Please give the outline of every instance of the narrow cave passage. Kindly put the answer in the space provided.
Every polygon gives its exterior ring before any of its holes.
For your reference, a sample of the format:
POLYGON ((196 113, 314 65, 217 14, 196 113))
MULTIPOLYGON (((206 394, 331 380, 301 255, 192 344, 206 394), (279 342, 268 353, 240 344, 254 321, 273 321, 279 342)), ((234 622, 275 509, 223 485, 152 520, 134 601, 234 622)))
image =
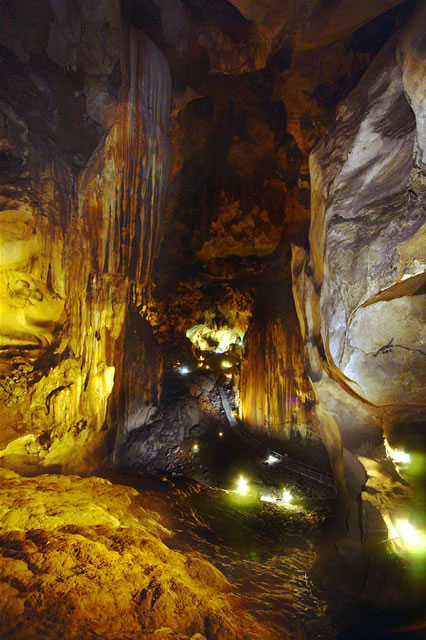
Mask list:
POLYGON ((425 5, 419 0, 371 0, 365 4, 342 0, 114 0, 6 0, 0 3, 0 536, 0 637, 9 640, 294 640, 423 638, 426 584, 425 475, 425 135, 425 5))

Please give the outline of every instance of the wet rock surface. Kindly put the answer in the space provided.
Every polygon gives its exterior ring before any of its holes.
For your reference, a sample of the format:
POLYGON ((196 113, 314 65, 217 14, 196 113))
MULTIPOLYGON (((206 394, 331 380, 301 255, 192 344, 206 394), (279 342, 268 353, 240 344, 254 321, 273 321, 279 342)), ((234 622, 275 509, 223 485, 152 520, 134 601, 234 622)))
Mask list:
POLYGON ((46 475, 27 479, 1 469, 0 556, 0 588, 2 595, 0 630, 5 637, 17 640, 104 638, 160 638, 164 640, 204 640, 277 639, 324 640, 331 637, 356 638, 362 621, 364 637, 381 637, 380 633, 399 620, 334 594, 332 601, 311 583, 309 572, 322 526, 329 516, 327 503, 300 496, 290 505, 276 505, 259 502, 255 495, 242 496, 234 492, 212 489, 183 478, 172 481, 160 476, 136 474, 111 474, 106 478, 46 475))
MULTIPOLYGON (((175 474, 193 476, 198 472, 208 484, 213 484, 214 462, 208 469, 205 462, 201 464, 197 450, 202 441, 206 443, 218 437, 219 432, 230 432, 219 391, 217 374, 195 369, 185 374, 181 374, 178 366, 167 373, 164 383, 164 393, 160 409, 153 408, 152 417, 148 416, 145 424, 132 430, 120 449, 120 464, 125 468, 165 471, 175 474)), ((231 385, 225 383, 224 376, 220 383, 226 389, 231 401, 235 401, 231 385)))
POLYGON ((12 639, 63 638, 77 640, 83 638, 156 638, 167 639, 263 637, 272 639, 280 637, 268 630, 242 609, 227 579, 199 553, 174 551, 166 544, 172 533, 159 523, 161 516, 141 507, 137 490, 98 478, 82 479, 76 477, 44 476, 34 479, 23 479, 15 474, 2 471, 2 503, 0 545, 1 553, 0 586, 2 597, 0 624, 1 633, 12 639))

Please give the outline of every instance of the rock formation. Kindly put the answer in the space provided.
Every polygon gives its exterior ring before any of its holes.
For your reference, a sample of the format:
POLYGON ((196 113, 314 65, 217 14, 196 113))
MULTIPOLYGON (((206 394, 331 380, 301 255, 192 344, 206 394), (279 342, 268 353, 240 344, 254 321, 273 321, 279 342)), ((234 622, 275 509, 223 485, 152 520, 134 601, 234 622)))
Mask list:
POLYGON ((310 407, 312 395, 308 379, 305 374, 302 352, 302 344, 296 315, 293 308, 292 297, 284 298, 285 284, 281 282, 281 287, 268 286, 261 302, 263 309, 257 308, 254 319, 246 335, 246 344, 247 356, 243 359, 240 386, 240 406, 241 418, 249 428, 278 437, 294 437, 299 434, 304 437, 312 437, 315 433, 310 426, 310 407))
MULTIPOLYGON (((200 558, 190 560, 164 546, 163 529, 137 508, 132 492, 118 487, 113 499, 131 504, 127 513, 92 506, 104 500, 105 480, 57 475, 105 473, 110 467, 196 475, 188 453, 192 439, 231 415, 221 400, 225 386, 248 437, 304 441, 307 447, 324 442, 336 483, 337 507, 332 536, 321 545, 313 573, 337 583, 354 574, 348 595, 373 599, 380 583, 367 554, 376 527, 391 531, 401 500, 414 500, 412 487, 385 458, 385 450, 408 443, 419 453, 425 401, 425 253, 424 8, 414 0, 331 1, 221 0, 36 0, 8 0, 0 5, 0 458, 7 505, 0 513, 2 548, 18 548, 17 554, 6 552, 0 587, 12 604, 1 615, 2 632, 21 639, 16 619, 27 629, 35 603, 34 584, 42 595, 40 634, 62 635, 67 614, 49 586, 49 567, 64 561, 58 584, 77 566, 72 549, 78 539, 87 552, 88 565, 113 567, 117 545, 121 550, 117 580, 121 585, 130 571, 138 589, 123 588, 112 628, 106 611, 113 600, 105 600, 98 620, 106 637, 204 638, 269 637, 243 613, 239 624, 226 622, 239 609, 224 578, 200 558), (79 499, 63 508, 61 525, 53 513, 23 515, 31 498, 41 505, 47 493, 74 492, 87 493, 91 502, 86 520, 78 518, 79 499), (127 553, 136 553, 144 570, 129 569, 127 553), (58 606, 57 627, 49 628, 49 607, 58 606), (176 367, 188 365, 191 376, 179 382, 176 367), (228 374, 220 368, 224 350, 231 361, 228 374), (124 629, 121 618, 131 610, 131 628, 124 629), (171 605, 178 625, 172 630, 171 605), (148 558, 158 555, 153 570, 148 558), (172 605, 162 595, 169 589, 172 605)), ((83 614, 69 639, 93 630, 83 614)), ((78 583, 88 609, 93 601, 88 582, 78 583)), ((397 604, 398 597, 386 592, 380 605, 397 604)), ((105 584, 104 568, 94 574, 97 585, 105 584)), ((67 590, 72 607, 80 607, 67 590)), ((207 471, 198 478, 209 483, 207 471)))
POLYGON ((124 635, 128 638, 170 640, 177 638, 197 640, 207 637, 216 637, 278 640, 278 636, 257 622, 248 612, 243 611, 226 578, 198 553, 184 553, 167 547, 172 532, 161 524, 159 515, 138 504, 138 491, 128 486, 117 485, 100 478, 79 478, 72 476, 41 475, 36 479, 21 477, 7 470, 0 470, 2 507, 1 516, 0 555, 1 631, 10 638, 63 638, 75 640, 100 634, 109 639, 124 635))
MULTIPOLYGON (((56 6, 59 23, 53 21, 46 53, 64 67, 77 65, 88 74, 111 77, 114 66, 120 65, 121 82, 111 126, 104 135, 89 118, 92 149, 70 150, 67 140, 55 138, 55 129, 66 131, 66 116, 55 93, 62 90, 48 63, 48 82, 13 58, 8 60, 8 84, 4 85, 3 148, 6 176, 2 189, 2 343, 3 398, 2 463, 21 469, 65 467, 82 471, 97 465, 108 452, 103 450, 108 403, 123 362, 123 329, 130 304, 150 279, 153 260, 158 251, 162 211, 169 166, 168 118, 170 99, 170 79, 167 65, 158 49, 146 36, 132 28, 121 30, 120 22, 107 33, 121 37, 121 59, 106 60, 102 49, 106 44, 99 32, 117 11, 117 2, 103 7, 105 15, 92 15, 98 28, 86 26, 84 2, 75 16, 75 42, 59 53, 58 46, 60 25, 70 28, 68 13, 72 5, 56 6), (10 103, 10 96, 19 85, 31 100, 38 100, 48 112, 30 113, 26 99, 10 103)), ((155 391, 147 391, 147 402, 156 397, 155 391)), ((76 83, 76 74, 67 72, 76 83)), ((111 47, 110 56, 118 48, 111 47)))
POLYGON ((400 44, 408 36, 403 33, 398 42, 391 41, 375 60, 357 87, 340 107, 336 123, 321 140, 310 156, 312 183, 312 216, 310 230, 310 252, 307 257, 302 248, 294 248, 293 261, 294 291, 312 380, 320 387, 323 374, 346 386, 346 390, 375 407, 421 404, 424 399, 422 319, 423 252, 420 239, 424 222, 424 174, 415 117, 405 94, 399 58, 403 55, 400 44))
MULTIPOLYGON (((396 424, 406 423, 405 428, 420 429, 425 399, 424 357, 424 243, 425 177, 422 159, 422 130, 417 132, 415 123, 420 121, 418 94, 425 82, 424 69, 412 62, 419 55, 420 29, 425 16, 420 12, 400 35, 390 41, 375 59, 357 87, 339 107, 336 122, 321 139, 310 156, 312 192, 309 254, 299 246, 293 249, 293 289, 304 341, 307 368, 317 396, 317 428, 329 434, 328 450, 338 466, 341 435, 349 447, 360 422, 361 430, 372 433, 381 425, 390 441, 398 441, 396 424), (413 70, 409 81, 408 66, 413 70)), ((344 494, 344 469, 340 463, 341 490, 344 494)))

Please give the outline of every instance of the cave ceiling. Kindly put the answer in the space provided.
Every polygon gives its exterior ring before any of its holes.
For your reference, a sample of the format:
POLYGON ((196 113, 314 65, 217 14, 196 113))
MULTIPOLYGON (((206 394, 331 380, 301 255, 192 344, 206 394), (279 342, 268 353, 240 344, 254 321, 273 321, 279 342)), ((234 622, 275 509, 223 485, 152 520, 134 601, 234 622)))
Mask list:
MULTIPOLYGON (((172 83, 171 131, 172 162, 162 230, 161 250, 154 269, 153 286, 145 301, 151 323, 162 330, 157 334, 171 337, 171 326, 193 325, 216 302, 231 322, 237 306, 242 316, 250 313, 257 288, 277 279, 289 282, 289 252, 292 241, 302 245, 307 242, 310 204, 309 153, 334 118, 336 106, 358 80, 381 45, 394 30, 405 22, 407 3, 378 0, 355 10, 346 2, 279 2, 144 0, 127 1, 122 7, 125 17, 152 39, 168 60, 172 83), (171 298, 177 288, 180 292, 178 309, 171 298), (179 323, 168 322, 180 315, 179 323)), ((2 2, 2 44, 14 53, 5 58, 3 95, 16 95, 15 109, 37 122, 36 148, 53 138, 75 175, 80 172, 111 125, 121 80, 119 59, 120 3, 115 0, 101 3, 95 9, 88 4, 41 0, 35 13, 31 2, 2 2), (32 86, 27 86, 13 69, 23 63, 31 70, 32 86), (40 111, 49 112, 49 118, 40 117, 40 111)), ((17 147, 2 152, 10 172, 18 154, 17 147)))
POLYGON ((370 3, 364 13, 348 9, 348 2, 327 3, 309 2, 295 5, 286 2, 230 3, 220 0, 212 2, 158 2, 132 2, 130 9, 131 20, 155 41, 168 60, 172 78, 172 101, 171 120, 172 164, 164 217, 163 238, 147 306, 151 307, 150 318, 159 336, 171 338, 174 327, 182 336, 182 327, 197 324, 207 309, 217 308, 217 321, 231 322, 237 310, 247 319, 261 290, 280 280, 288 291, 290 286, 290 243, 307 244, 310 215, 309 153, 334 119, 337 105, 356 84, 381 46, 395 30, 404 24, 411 6, 390 1, 370 3))

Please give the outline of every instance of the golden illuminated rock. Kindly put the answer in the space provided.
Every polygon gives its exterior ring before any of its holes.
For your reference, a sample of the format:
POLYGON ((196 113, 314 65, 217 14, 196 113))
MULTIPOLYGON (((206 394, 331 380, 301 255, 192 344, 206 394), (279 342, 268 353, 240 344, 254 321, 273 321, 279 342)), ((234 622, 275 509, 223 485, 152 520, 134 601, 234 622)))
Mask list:
POLYGON ((37 256, 39 249, 39 244, 34 220, 31 214, 21 210, 4 210, 0 212, 0 227, 1 231, 0 242, 0 267, 1 271, 13 268, 17 269, 28 266, 29 261, 37 256))
POLYGON ((37 229, 32 214, 22 210, 2 210, 0 214, 0 346, 25 345, 47 346, 52 342, 53 334, 64 308, 64 300, 48 289, 45 283, 40 280, 41 270, 39 259, 41 248, 40 233, 37 229))
POLYGON ((36 478, 23 478, 9 471, 0 470, 0 634, 16 640, 43 638, 77 640, 95 634, 111 639, 124 636, 133 639, 191 640, 212 637, 227 639, 278 640, 278 636, 259 623, 248 613, 241 608, 239 600, 232 592, 232 586, 219 571, 197 552, 182 553, 171 548, 172 533, 161 524, 159 515, 140 506, 139 491, 98 478, 80 478, 76 476, 43 475, 36 478))
MULTIPOLYGON (((303 437, 315 437, 310 426, 310 407, 313 397, 310 385, 305 373, 301 350, 302 342, 291 300, 287 300, 287 304, 280 301, 279 308, 274 310, 277 303, 272 298, 277 296, 277 289, 272 289, 268 307, 261 315, 261 320, 253 320, 245 339, 247 355, 242 364, 241 373, 240 415, 245 424, 250 428, 276 437, 287 438, 296 437, 297 432, 303 437)), ((278 295, 285 299, 284 285, 278 295)))
MULTIPOLYGON (((1 465, 32 472, 39 468, 87 471, 104 463, 109 454, 104 446, 108 428, 126 412, 126 406, 117 408, 121 397, 133 406, 132 394, 121 395, 119 383, 132 378, 116 378, 122 371, 122 344, 132 285, 139 290, 147 284, 159 243, 161 214, 169 166, 168 117, 170 102, 170 78, 166 61, 152 42, 134 29, 122 33, 120 100, 109 100, 109 111, 114 110, 111 130, 96 140, 97 148, 86 147, 85 130, 79 132, 77 143, 81 152, 70 157, 64 149, 71 143, 60 116, 64 99, 79 103, 79 94, 54 74, 43 81, 24 68, 12 65, 9 71, 7 92, 13 106, 3 103, 1 124, 2 146, 9 155, 0 195, 0 348, 7 357, 1 358, 1 465), (47 114, 59 111, 56 136, 49 132, 50 116, 42 113, 32 117, 29 105, 16 99, 16 85, 35 92, 46 105, 47 114), (106 426, 108 404, 112 421, 106 426)), ((87 31, 78 38, 78 26, 89 9, 80 6, 75 16, 75 61, 91 73, 111 74, 118 61, 116 47, 111 47, 104 67, 95 71, 107 42, 99 38, 100 23, 108 22, 112 41, 117 35, 113 7, 103 4, 91 18, 95 40, 87 40, 87 31)), ((62 64, 75 64, 60 57, 58 33, 72 7, 68 3, 55 4, 56 22, 52 27, 49 51, 62 64)), ((153 394, 144 380, 140 403, 152 401, 153 394)), ((154 369, 161 373, 161 363, 155 360, 154 369)), ((75 114, 67 114, 72 129, 75 114)))

